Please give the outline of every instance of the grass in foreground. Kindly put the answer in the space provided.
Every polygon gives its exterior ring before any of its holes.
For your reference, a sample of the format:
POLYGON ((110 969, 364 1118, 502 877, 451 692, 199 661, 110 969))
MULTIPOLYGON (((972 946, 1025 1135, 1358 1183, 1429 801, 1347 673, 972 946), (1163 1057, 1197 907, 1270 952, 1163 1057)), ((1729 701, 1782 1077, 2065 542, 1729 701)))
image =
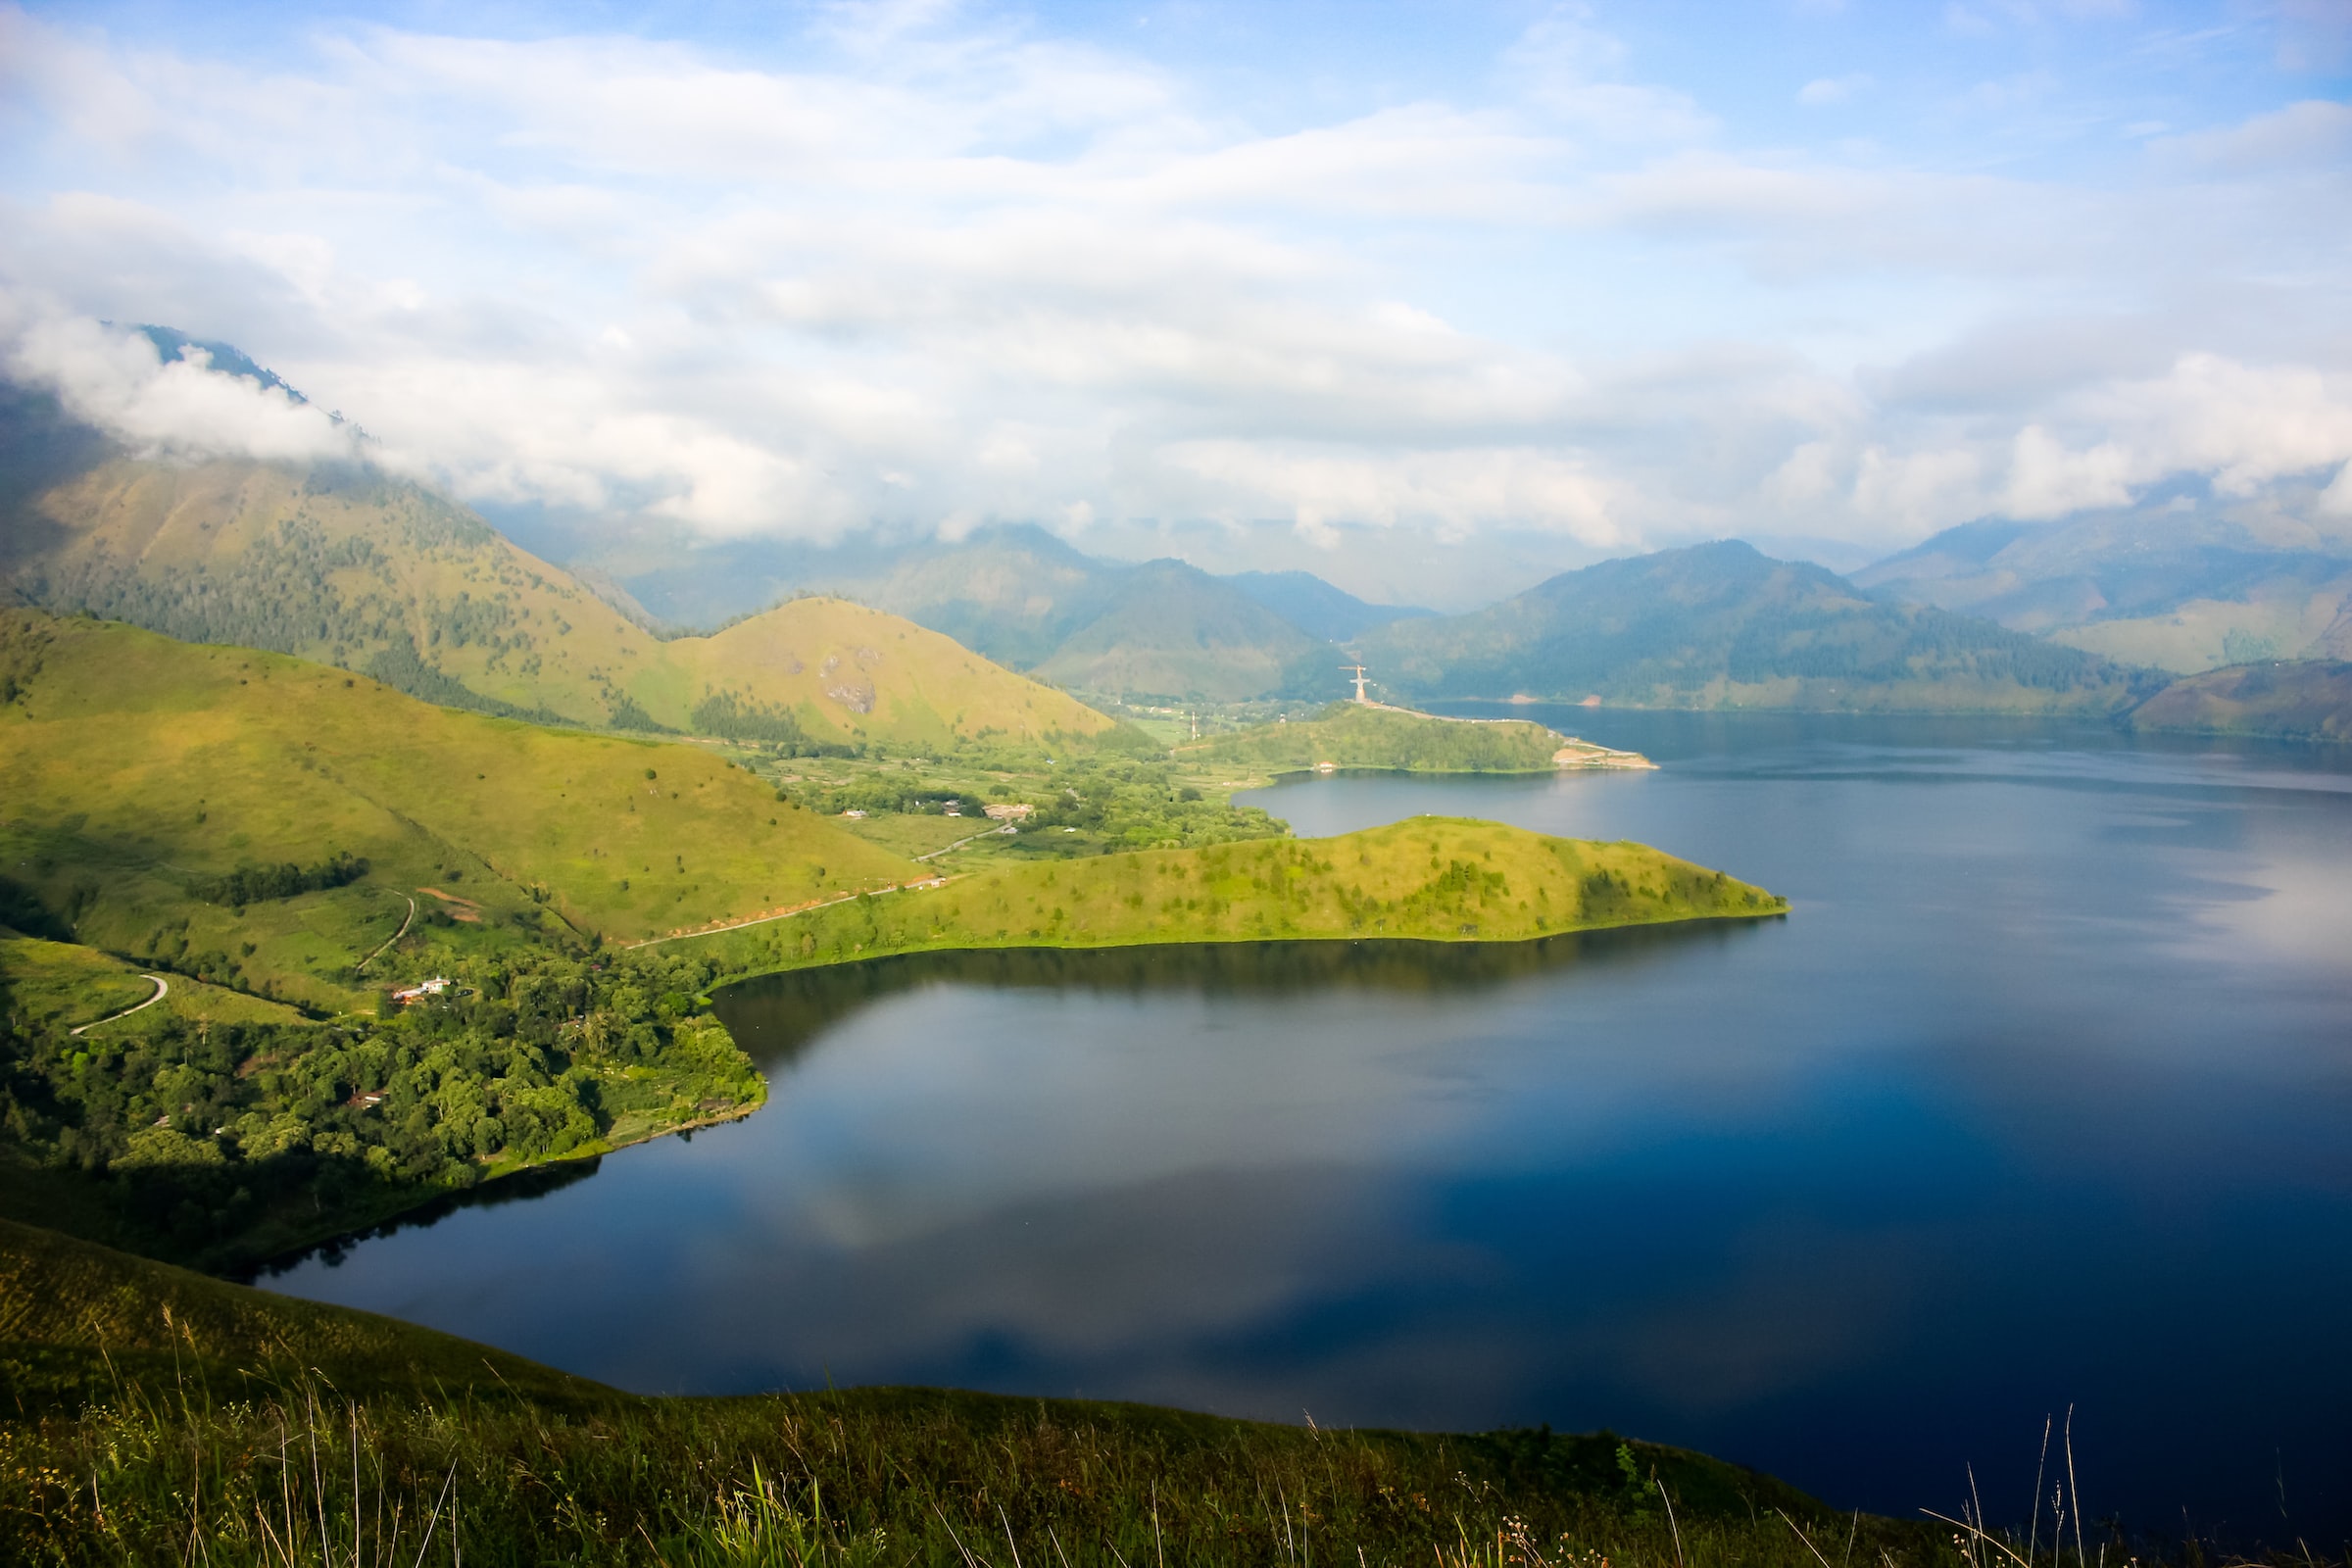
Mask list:
POLYGON ((368 1314, 279 1298, 0 1222, 0 1557, 19 1562, 204 1561, 217 1564, 354 1561, 495 1563, 1092 1564, 1315 1562, 1727 1563, 1795 1568, 1815 1562, 1801 1540, 1856 1542, 1864 1562, 1907 1568, 1948 1558, 1930 1531, 1839 1515, 1774 1479, 1690 1452, 1616 1438, 1525 1432, 1469 1437, 1298 1429, 1132 1405, 906 1390, 730 1398, 634 1398, 461 1340, 368 1314))

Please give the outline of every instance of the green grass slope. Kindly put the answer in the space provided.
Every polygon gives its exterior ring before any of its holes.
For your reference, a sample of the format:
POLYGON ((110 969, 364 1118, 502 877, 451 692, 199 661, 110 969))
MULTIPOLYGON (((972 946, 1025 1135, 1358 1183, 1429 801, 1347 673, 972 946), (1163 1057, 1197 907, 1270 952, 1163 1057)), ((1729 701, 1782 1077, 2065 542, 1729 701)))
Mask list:
POLYGON ((1642 845, 1557 839, 1497 823, 1428 816, 1327 840, 1273 839, 992 868, 935 886, 858 899, 707 939, 723 967, 741 970, 849 961, 900 952, 1005 947, 1110 947, 1162 943, 1379 938, 1447 941, 1521 941, 1567 931, 1696 919, 1750 917, 1786 911, 1785 899, 1642 845))
POLYGON ((726 733, 931 746, 952 735, 1081 736, 1109 732, 1113 723, 1064 694, 998 667, 909 621, 831 601, 784 605, 715 637, 662 641, 563 569, 524 553, 468 511, 422 487, 361 466, 288 466, 226 459, 195 464, 149 460, 113 449, 36 399, 0 385, 0 579, 29 602, 65 614, 85 609, 185 640, 270 649, 361 672, 436 703, 587 725, 726 733))
POLYGON ((892 1388, 728 1398, 633 1398, 489 1348, 362 1312, 286 1299, 0 1221, 0 1557, 30 1562, 351 1560, 506 1563, 1089 1564, 1360 1561, 1468 1564, 1642 1562, 1816 1568, 1815 1544, 1895 1568, 1940 1562, 1931 1530, 1843 1514, 1771 1477, 1692 1452, 1614 1436, 1523 1431, 1458 1435, 1296 1428, 1130 1404, 892 1388))
POLYGON ((525 942, 548 920, 623 941, 810 901, 837 889, 889 884, 916 874, 908 862, 775 797, 771 789, 699 746, 654 744, 534 726, 422 704, 369 679, 276 655, 179 643, 124 625, 0 611, 0 842, 11 878, 72 924, 78 941, 286 1000, 333 1008, 355 1000, 360 961, 413 917, 525 942), (317 865, 337 853, 365 858, 371 869, 350 884, 234 906, 196 896, 194 886, 249 865, 317 865))
POLYGON ((208 1383, 218 1397, 249 1394, 249 1379, 283 1385, 314 1373, 342 1395, 444 1389, 565 1401, 610 1396, 604 1388, 499 1350, 376 1314, 281 1297, 0 1218, 0 1416, 105 1396, 123 1383, 208 1383))
POLYGON ((2113 713, 2150 690, 2144 680, 2098 658, 1958 613, 1879 602, 1820 566, 1772 561, 1735 540, 1601 564, 1563 574, 1500 604, 1467 615, 1397 621, 1364 634, 1354 646, 1385 691, 1410 697, 1503 698, 1519 694, 1573 703, 1593 695, 1613 704, 1675 708, 1749 707, 1817 710, 2113 713))
POLYGON ((1350 702, 1330 704, 1315 719, 1263 725, 1176 748, 1174 758, 1178 764, 1271 771, 1314 767, 1327 762, 1342 767, 1442 772, 1533 772, 1552 770, 1569 738, 1526 720, 1462 721, 1350 702))
POLYGON ((16 935, 0 927, 0 987, 15 1014, 30 1027, 74 1029, 96 1042, 172 1017, 197 1023, 299 1023, 302 1015, 289 1006, 179 975, 166 975, 167 990, 162 999, 147 1005, 156 988, 132 963, 88 947, 16 935))
POLYGON ((2311 661, 2250 664, 2212 670, 2173 682, 2133 711, 2130 721, 2134 728, 2198 731, 2341 743, 2352 742, 2352 662, 2311 661))

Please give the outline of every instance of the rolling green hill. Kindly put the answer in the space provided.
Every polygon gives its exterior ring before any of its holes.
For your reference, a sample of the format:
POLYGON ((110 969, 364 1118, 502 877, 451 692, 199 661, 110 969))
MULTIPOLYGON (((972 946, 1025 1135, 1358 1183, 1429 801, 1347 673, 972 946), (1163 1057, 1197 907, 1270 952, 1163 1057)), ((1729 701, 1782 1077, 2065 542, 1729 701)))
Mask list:
POLYGON ((1364 634, 1354 646, 1384 690, 1415 698, 1505 698, 1519 694, 1570 703, 1592 697, 1625 706, 1901 710, 2113 713, 2144 695, 2152 683, 2095 657, 1964 615, 1875 601, 1818 565, 1773 562, 1740 541, 1726 541, 1599 564, 1560 575, 1487 610, 1459 616, 1398 621, 1364 634))
POLYGON ((882 612, 827 599, 788 603, 712 637, 662 640, 562 569, 522 552, 478 517, 425 488, 368 467, 146 460, 110 447, 38 397, 8 388, 0 398, 0 580, 26 601, 65 614, 87 610, 186 640, 271 649, 363 673, 428 701, 544 721, 837 744, 865 740, 933 748, 957 735, 1086 736, 1110 732, 1113 723, 1066 695, 993 665, 943 636, 882 612))
POLYGON ((1644 846, 1556 839, 1498 823, 1426 816, 1326 840, 1271 839, 990 868, 933 886, 848 901, 799 915, 691 942, 728 971, 787 968, 915 951, 1018 947, 1093 948, 1173 943, 1374 938, 1443 941, 1522 941, 1573 930, 1782 913, 1786 900, 1644 846))
POLYGON ((656 744, 540 727, 422 704, 372 680, 277 655, 181 643, 120 624, 0 610, 0 842, 12 877, 71 926, 80 941, 310 1006, 348 1007, 365 994, 356 965, 412 918, 468 927, 489 940, 526 941, 551 920, 583 934, 624 940, 816 899, 835 889, 886 885, 917 874, 907 862, 774 797, 773 790, 700 746, 656 744), (368 873, 345 884, 240 904, 196 888, 246 866, 317 866, 338 853, 366 859, 368 873))
POLYGON ((1379 705, 1341 702, 1330 705, 1313 719, 1267 724, 1176 748, 1173 758, 1181 765, 1271 772, 1323 766, 1425 772, 1544 772, 1568 765, 1648 765, 1640 758, 1579 742, 1529 720, 1456 720, 1379 705))
POLYGON ((102 1398, 124 1380, 163 1386, 199 1381, 222 1398, 320 1377, 343 1396, 464 1391, 498 1401, 518 1397, 564 1404, 613 1398, 612 1391, 497 1349, 371 1313, 279 1297, 0 1217, 0 1409, 79 1405, 86 1398, 102 1398))

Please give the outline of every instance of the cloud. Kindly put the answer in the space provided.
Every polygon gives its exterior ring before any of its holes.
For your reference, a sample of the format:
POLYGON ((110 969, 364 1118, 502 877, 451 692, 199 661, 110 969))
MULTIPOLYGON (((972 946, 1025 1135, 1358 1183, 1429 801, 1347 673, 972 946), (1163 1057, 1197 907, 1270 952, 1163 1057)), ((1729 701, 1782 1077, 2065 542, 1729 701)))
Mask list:
POLYGON ((1591 553, 1751 529, 1896 544, 1945 520, 2097 504, 2184 472, 2237 494, 2338 466, 2352 332, 2336 278, 2352 229, 2347 109, 2293 81, 2225 124, 2192 90, 2193 50, 2133 98, 2130 64, 2067 55, 2067 15, 1980 7, 1992 41, 1957 49, 1909 27, 1889 52, 1839 23, 1842 74, 1806 83, 1794 112, 1646 75, 1644 54, 1584 6, 1553 7, 1462 73, 1393 55, 1286 87, 971 5, 826 6, 758 44, 624 34, 500 38, 336 24, 260 55, 68 27, 0 4, 0 110, 18 136, 0 179, 0 279, 13 287, 7 363, 143 448, 303 457, 338 452, 332 423, 193 366, 149 364, 90 319, 160 320, 238 344, 378 437, 370 452, 474 498, 672 524, 692 535, 960 527, 992 515, 1103 530, 1185 521, 1419 534, 1501 559, 1505 535, 1591 553), (2132 146, 2115 134, 2157 111, 2202 130, 2132 146))
POLYGON ((1816 78, 1805 83, 1796 94, 1796 102, 1807 107, 1822 107, 1842 104, 1875 86, 1875 80, 1869 74, 1857 73, 1840 76, 1816 78))
POLYGON ((245 457, 270 462, 352 459, 360 454, 356 434, 327 415, 255 379, 215 369, 206 351, 191 347, 167 364, 147 336, 76 317, 20 290, 0 291, 0 362, 10 379, 54 393, 69 412, 139 453, 179 457, 245 457))

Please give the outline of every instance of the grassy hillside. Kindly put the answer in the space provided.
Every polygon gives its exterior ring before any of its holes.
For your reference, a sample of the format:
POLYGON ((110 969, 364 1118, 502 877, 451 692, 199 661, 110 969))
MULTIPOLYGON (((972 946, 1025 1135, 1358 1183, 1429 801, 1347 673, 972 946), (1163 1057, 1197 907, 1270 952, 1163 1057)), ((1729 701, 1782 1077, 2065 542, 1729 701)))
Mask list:
POLYGON ((33 398, 0 397, 0 578, 30 602, 63 613, 86 609, 186 640, 270 649, 352 669, 436 703, 571 723, 843 744, 862 740, 930 747, 952 734, 1092 735, 1113 726, 1070 697, 987 663, 945 638, 891 616, 827 600, 787 604, 716 637, 662 641, 562 569, 522 552, 472 514, 419 486, 363 466, 297 466, 220 460, 196 465, 144 460, 107 447, 33 398))
POLYGON ((1490 609, 1460 616, 1398 621, 1365 634, 1355 645, 1384 690, 1412 697, 1538 697, 1574 703, 1593 695, 1613 704, 1664 707, 1749 707, 1858 710, 2115 712, 2145 693, 2145 683, 2100 659, 1966 616, 1877 602, 1819 566, 1771 561, 1744 544, 1729 541, 1609 563, 1563 574, 1490 609))
POLYGON ((0 611, 0 836, 12 876, 72 924, 80 941, 296 1003, 347 1006, 365 990, 356 965, 412 917, 519 943, 553 919, 583 933, 627 940, 914 875, 908 863, 774 796, 773 790, 701 747, 645 743, 534 726, 423 705, 373 681, 279 656, 179 643, 119 624, 0 611), (317 865, 337 853, 366 858, 368 874, 347 885, 238 905, 191 891, 247 865, 317 865))
POLYGON ((287 1298, 0 1217, 0 1416, 104 1398, 121 1385, 197 1383, 223 1398, 315 1375, 343 1395, 462 1389, 493 1399, 519 1396, 563 1402, 611 1397, 611 1391, 499 1350, 371 1313, 287 1298))
POLYGON ((923 1564, 1365 1561, 1438 1564, 1655 1562, 1818 1568, 1810 1543, 1896 1568, 1941 1562, 1932 1532, 1887 1520, 1841 1515, 1773 1478, 1688 1451, 1616 1437, 1525 1431, 1469 1436, 1290 1428, 1127 1404, 889 1389, 724 1398, 632 1398, 485 1347, 368 1314, 277 1298, 0 1221, 0 1557, 28 1562, 349 1560, 422 1562, 923 1564))
POLYGON ((692 943, 728 970, 788 968, 910 951, 1013 947, 1095 947, 1279 939, 1402 938, 1441 941, 1518 941, 1573 930, 1693 919, 1749 917, 1786 910, 1785 899, 1643 846, 1556 839, 1491 822, 1429 816, 1327 840, 1276 839, 989 868, 928 888, 858 900, 692 943))
POLYGON ((1443 772, 1533 772, 1552 770, 1569 738, 1528 720, 1457 721, 1382 707, 1341 701, 1328 706, 1315 719, 1263 725, 1176 748, 1174 756, 1179 764, 1273 771, 1313 767, 1326 762, 1343 767, 1443 772))
POLYGON ((85 946, 13 935, 0 928, 0 991, 20 1017, 34 1028, 76 1030, 93 1043, 118 1038, 171 1017, 197 1024, 300 1023, 303 1016, 290 1006, 180 975, 166 975, 167 990, 162 999, 146 1006, 156 988, 135 966, 116 956, 85 946), (131 1007, 139 1009, 129 1017, 114 1017, 131 1007))
POLYGON ((2133 728, 2187 730, 2331 742, 2352 742, 2352 662, 2311 661, 2296 662, 2267 662, 2213 670, 2177 680, 2143 704, 2130 716, 2133 728))

